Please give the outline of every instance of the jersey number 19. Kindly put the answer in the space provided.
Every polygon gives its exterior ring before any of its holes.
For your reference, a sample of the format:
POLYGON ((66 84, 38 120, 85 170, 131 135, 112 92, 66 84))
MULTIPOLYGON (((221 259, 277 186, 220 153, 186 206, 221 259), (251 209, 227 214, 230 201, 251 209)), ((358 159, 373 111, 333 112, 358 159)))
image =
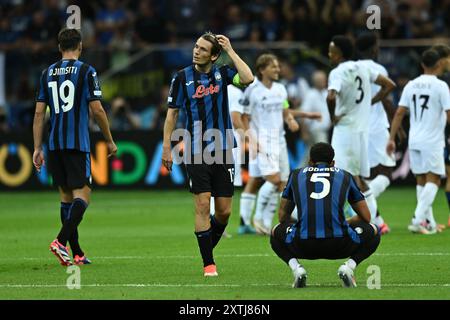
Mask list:
POLYGON ((60 98, 64 104, 61 107, 63 112, 67 112, 73 109, 75 88, 73 83, 69 80, 64 80, 66 81, 62 82, 58 91, 58 81, 53 81, 49 82, 48 85, 52 92, 53 104, 56 114, 59 114, 60 110, 59 99, 60 98))

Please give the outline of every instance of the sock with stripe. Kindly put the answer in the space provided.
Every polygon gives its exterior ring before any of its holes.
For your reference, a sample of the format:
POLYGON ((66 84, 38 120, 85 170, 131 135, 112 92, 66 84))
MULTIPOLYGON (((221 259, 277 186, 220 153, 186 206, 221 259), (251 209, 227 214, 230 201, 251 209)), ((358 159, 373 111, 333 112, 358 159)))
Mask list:
MULTIPOLYGON (((77 255, 81 257, 85 255, 81 248, 78 241, 78 230, 76 229, 74 233, 70 239, 68 240, 73 256, 77 255)), ((64 223, 68 216, 70 207, 72 203, 69 203, 61 202, 60 215, 61 220, 61 224, 64 225, 64 223)))
POLYGON ((373 222, 375 220, 377 211, 377 203, 375 197, 371 191, 370 189, 366 191, 365 190, 364 194, 371 216, 371 221, 373 222))
POLYGON ((74 235, 76 230, 82 219, 85 211, 89 205, 85 201, 79 198, 73 199, 73 201, 68 211, 68 215, 66 220, 65 220, 60 232, 57 238, 60 243, 66 246, 68 240, 74 235))
POLYGON ((214 215, 210 215, 211 233, 211 239, 212 247, 213 249, 217 245, 221 238, 224 232, 227 225, 228 224, 223 224, 217 221, 217 220, 214 215))
POLYGON ((378 198, 381 193, 383 193, 390 184, 390 182, 389 178, 383 175, 377 175, 373 180, 368 183, 368 185, 373 194, 375 198, 378 198))
POLYGON ((213 257, 213 249, 211 235, 211 227, 209 230, 196 232, 195 233, 202 258, 204 267, 209 266, 207 265, 215 264, 213 257))

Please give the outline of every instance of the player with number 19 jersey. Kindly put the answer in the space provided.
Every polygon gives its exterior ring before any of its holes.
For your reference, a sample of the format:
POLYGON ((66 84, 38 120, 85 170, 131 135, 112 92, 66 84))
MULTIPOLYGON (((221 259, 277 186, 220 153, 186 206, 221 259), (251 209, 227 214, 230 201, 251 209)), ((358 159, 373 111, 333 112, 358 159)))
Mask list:
POLYGON ((49 151, 70 149, 85 152, 90 152, 89 126, 89 102, 95 100, 101 100, 101 90, 96 71, 93 67, 81 61, 73 59, 63 59, 51 65, 42 72, 37 93, 36 101, 46 103, 50 108, 49 151))

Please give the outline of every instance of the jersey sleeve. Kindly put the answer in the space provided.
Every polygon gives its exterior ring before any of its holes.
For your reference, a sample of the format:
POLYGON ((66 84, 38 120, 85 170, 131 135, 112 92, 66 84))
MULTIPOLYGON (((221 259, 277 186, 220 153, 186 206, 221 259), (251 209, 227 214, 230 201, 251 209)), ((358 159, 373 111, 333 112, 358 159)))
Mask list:
POLYGON ((242 114, 244 113, 244 106, 240 103, 242 100, 243 94, 241 90, 230 86, 228 89, 229 110, 230 114, 232 112, 238 112, 242 114))
POLYGON ((291 172, 287 183, 282 193, 282 197, 288 200, 293 201, 294 201, 294 193, 293 189, 292 184, 294 173, 295 172, 291 172))
POLYGON ((101 100, 102 98, 102 93, 100 83, 98 79, 97 73, 95 69, 93 67, 89 67, 87 74, 86 72, 87 82, 87 90, 88 88, 87 99, 88 101, 101 100))
POLYGON ((174 108, 178 109, 182 107, 183 105, 184 99, 182 83, 181 83, 179 73, 175 74, 171 81, 168 98, 167 101, 169 109, 170 108, 174 108))
POLYGON ((340 92, 342 85, 342 78, 339 72, 335 69, 330 72, 328 83, 328 90, 335 90, 336 92, 340 92))
POLYGON ((353 177, 350 174, 350 181, 348 195, 347 199, 350 204, 366 199, 365 198, 363 194, 358 187, 353 177))
POLYGON ((371 83, 374 83, 378 77, 381 73, 377 70, 374 68, 368 68, 369 70, 369 75, 370 79, 369 79, 371 83))
POLYGON ((240 101, 240 103, 243 107, 243 113, 247 114, 251 114, 251 109, 250 98, 250 94, 252 90, 253 87, 251 86, 249 87, 247 87, 244 92, 240 101))
POLYGON ((440 96, 441 104, 443 108, 445 111, 450 110, 450 90, 447 84, 446 83, 442 83, 442 88, 440 96))
POLYGON ((48 93, 46 89, 46 82, 47 70, 49 69, 45 69, 42 73, 40 78, 39 80, 38 87, 36 93, 36 102, 43 102, 48 104, 48 93))
POLYGON ((403 92, 402 92, 400 100, 398 104, 400 106, 404 107, 409 108, 409 100, 410 102, 409 95, 409 88, 408 83, 404 88, 403 92))
POLYGON ((288 94, 285 86, 283 85, 281 85, 281 95, 283 99, 283 109, 288 109, 289 107, 288 94))

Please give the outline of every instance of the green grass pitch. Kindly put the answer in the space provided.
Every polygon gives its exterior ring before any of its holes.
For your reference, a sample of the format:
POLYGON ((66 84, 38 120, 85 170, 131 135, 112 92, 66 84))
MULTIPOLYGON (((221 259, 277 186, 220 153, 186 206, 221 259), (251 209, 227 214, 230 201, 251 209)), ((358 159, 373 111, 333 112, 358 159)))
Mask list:
MULTIPOLYGON (((81 289, 68 289, 66 283, 69 275, 47 248, 59 230, 59 199, 56 192, 16 193, 4 192, 0 194, 0 253, 0 299, 226 299, 271 299, 450 299, 450 229, 432 236, 414 235, 406 230, 415 206, 415 188, 391 188, 379 198, 379 208, 392 229, 391 233, 383 237, 377 252, 359 266, 356 272, 357 289, 343 289, 337 275, 337 269, 344 260, 328 261, 324 260, 302 261, 308 272, 308 288, 291 289, 292 277, 289 268, 272 253, 267 236, 238 236, 236 232, 239 221, 239 190, 234 199, 232 216, 227 230, 234 236, 228 239, 222 239, 215 251, 215 259, 218 267, 219 277, 205 279, 202 274, 202 264, 193 230, 193 204, 191 195, 185 190, 165 192, 145 191, 93 191, 91 204, 80 227, 80 243, 94 264, 80 267, 81 289), (379 267, 381 278, 381 289, 368 289, 367 282, 372 273, 366 271, 371 264, 379 267)), ((441 189, 434 204, 434 213, 439 223, 447 222, 448 212, 444 194, 441 189)))

